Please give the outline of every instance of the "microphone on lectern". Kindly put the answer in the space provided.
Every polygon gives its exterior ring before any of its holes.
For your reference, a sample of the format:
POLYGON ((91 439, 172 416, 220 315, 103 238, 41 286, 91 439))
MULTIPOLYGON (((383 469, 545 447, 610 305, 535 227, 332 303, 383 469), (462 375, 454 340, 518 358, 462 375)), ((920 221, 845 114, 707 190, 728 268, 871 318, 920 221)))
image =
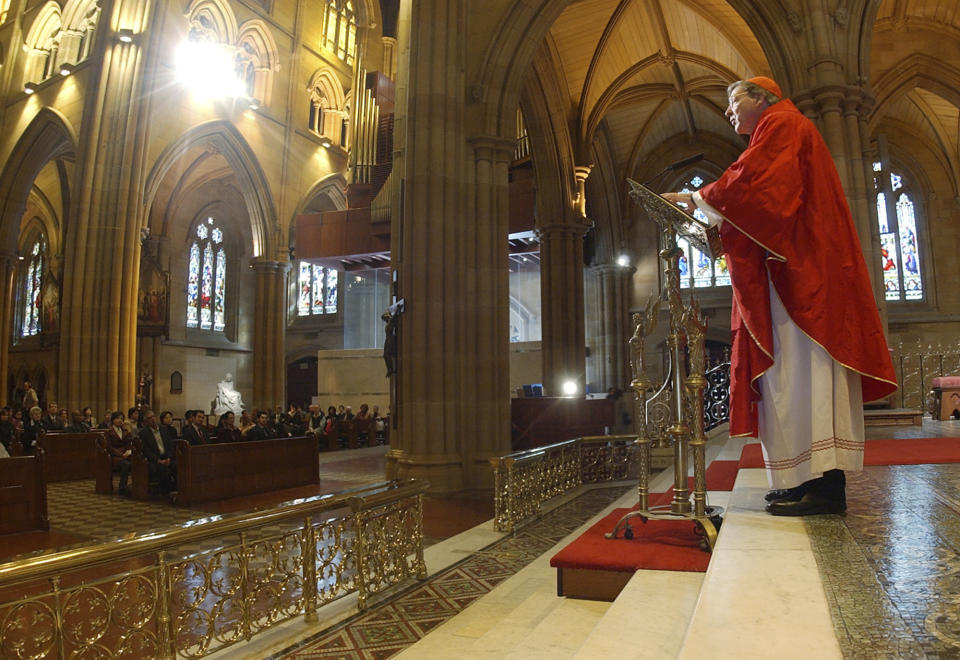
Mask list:
POLYGON ((704 153, 699 153, 675 162, 668 165, 655 175, 644 182, 643 186, 649 186, 649 184, 657 179, 668 171, 674 171, 695 163, 703 159, 705 155, 704 153))

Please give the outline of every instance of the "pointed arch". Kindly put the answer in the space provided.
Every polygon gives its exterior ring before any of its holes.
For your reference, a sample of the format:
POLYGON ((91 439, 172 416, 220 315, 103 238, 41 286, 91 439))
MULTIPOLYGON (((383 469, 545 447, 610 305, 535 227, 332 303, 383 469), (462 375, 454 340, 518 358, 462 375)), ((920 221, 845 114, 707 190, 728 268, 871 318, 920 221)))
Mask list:
POLYGON ((315 72, 308 87, 310 98, 309 129, 318 134, 329 138, 336 143, 340 143, 342 125, 346 117, 346 110, 347 100, 342 86, 337 76, 328 68, 321 68, 315 72))
POLYGON ((147 179, 144 198, 145 218, 149 218, 149 213, 164 177, 176 163, 190 151, 199 147, 213 150, 224 158, 236 177, 250 218, 253 257, 271 256, 275 253, 274 236, 277 225, 276 211, 266 177, 254 152, 233 124, 220 120, 214 120, 197 126, 189 130, 167 147, 153 166, 147 179))
MULTIPOLYGON (((334 208, 341 210, 348 208, 347 196, 348 182, 342 173, 334 172, 317 181, 301 199, 295 211, 294 216, 310 212, 315 202, 324 196, 334 208)), ((292 242, 294 231, 291 225, 290 237, 292 242)))
POLYGON ((64 117, 50 108, 42 108, 26 129, 12 151, 0 174, 0 250, 15 251, 21 222, 33 182, 46 164, 54 160, 74 160, 76 153, 76 134, 64 117))
POLYGON ((269 105, 272 97, 273 73, 279 69, 279 54, 276 43, 263 20, 256 19, 248 21, 241 26, 237 39, 237 60, 239 77, 247 88, 247 94, 265 105, 269 105))
POLYGON ((190 37, 199 40, 225 44, 234 44, 237 39, 238 30, 236 18, 230 6, 221 0, 193 0, 187 9, 186 13, 190 27, 190 37))
POLYGON ((59 53, 62 25, 61 7, 53 0, 49 0, 41 8, 29 28, 25 30, 26 35, 24 43, 27 51, 23 72, 24 76, 24 82, 46 80, 55 74, 57 65, 62 59, 59 53))

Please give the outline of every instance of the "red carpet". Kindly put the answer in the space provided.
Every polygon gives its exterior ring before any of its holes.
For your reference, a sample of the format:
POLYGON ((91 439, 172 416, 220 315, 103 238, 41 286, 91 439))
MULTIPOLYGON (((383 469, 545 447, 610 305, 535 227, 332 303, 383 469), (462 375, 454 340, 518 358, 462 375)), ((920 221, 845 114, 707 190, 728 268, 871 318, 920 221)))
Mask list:
MULTIPOLYGON (((612 531, 618 520, 632 509, 622 508, 615 510, 554 556, 550 561, 551 567, 633 572, 640 569, 705 572, 711 555, 700 549, 700 538, 695 534, 693 521, 685 520, 649 520, 644 524, 638 519, 630 522, 635 535, 631 541, 621 538, 610 540, 604 538, 604 533, 612 531)), ((655 494, 652 498, 661 496, 666 494, 655 494)))
MULTIPOLYGON (((887 439, 867 440, 865 446, 864 465, 893 465, 955 463, 960 462, 960 438, 922 438, 918 439, 887 439)), ((760 443, 752 443, 744 446, 740 457, 739 468, 763 468, 764 466, 760 443)))

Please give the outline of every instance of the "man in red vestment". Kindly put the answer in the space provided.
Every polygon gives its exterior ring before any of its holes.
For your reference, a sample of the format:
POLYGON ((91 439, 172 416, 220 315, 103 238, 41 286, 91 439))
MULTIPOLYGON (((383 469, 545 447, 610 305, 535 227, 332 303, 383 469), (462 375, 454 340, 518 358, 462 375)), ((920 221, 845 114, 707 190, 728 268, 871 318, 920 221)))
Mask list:
POLYGON ((894 373, 857 234, 831 154, 815 126, 782 93, 773 79, 757 77, 728 86, 729 105, 725 113, 738 133, 749 136, 748 148, 715 182, 694 193, 668 193, 663 196, 691 212, 699 207, 719 229, 732 281, 732 342, 730 435, 760 437, 768 474, 772 489, 767 495, 767 511, 775 515, 804 515, 842 512, 846 509, 844 472, 861 470, 864 438, 861 402, 882 398, 897 390, 894 373))

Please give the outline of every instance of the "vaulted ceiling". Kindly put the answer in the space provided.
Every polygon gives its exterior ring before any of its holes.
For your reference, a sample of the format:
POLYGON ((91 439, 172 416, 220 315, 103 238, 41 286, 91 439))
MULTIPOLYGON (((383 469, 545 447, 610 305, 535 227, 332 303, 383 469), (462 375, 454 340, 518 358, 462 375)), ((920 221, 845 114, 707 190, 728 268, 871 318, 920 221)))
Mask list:
POLYGON ((617 169, 625 176, 631 176, 638 162, 668 139, 681 134, 695 140, 709 133, 733 140, 733 133, 723 114, 727 100, 725 88, 734 80, 755 75, 770 75, 769 67, 760 46, 742 18, 723 0, 581 0, 572 2, 554 24, 549 35, 558 65, 558 75, 569 96, 569 117, 572 135, 579 145, 589 144, 600 132, 605 133, 617 169))

